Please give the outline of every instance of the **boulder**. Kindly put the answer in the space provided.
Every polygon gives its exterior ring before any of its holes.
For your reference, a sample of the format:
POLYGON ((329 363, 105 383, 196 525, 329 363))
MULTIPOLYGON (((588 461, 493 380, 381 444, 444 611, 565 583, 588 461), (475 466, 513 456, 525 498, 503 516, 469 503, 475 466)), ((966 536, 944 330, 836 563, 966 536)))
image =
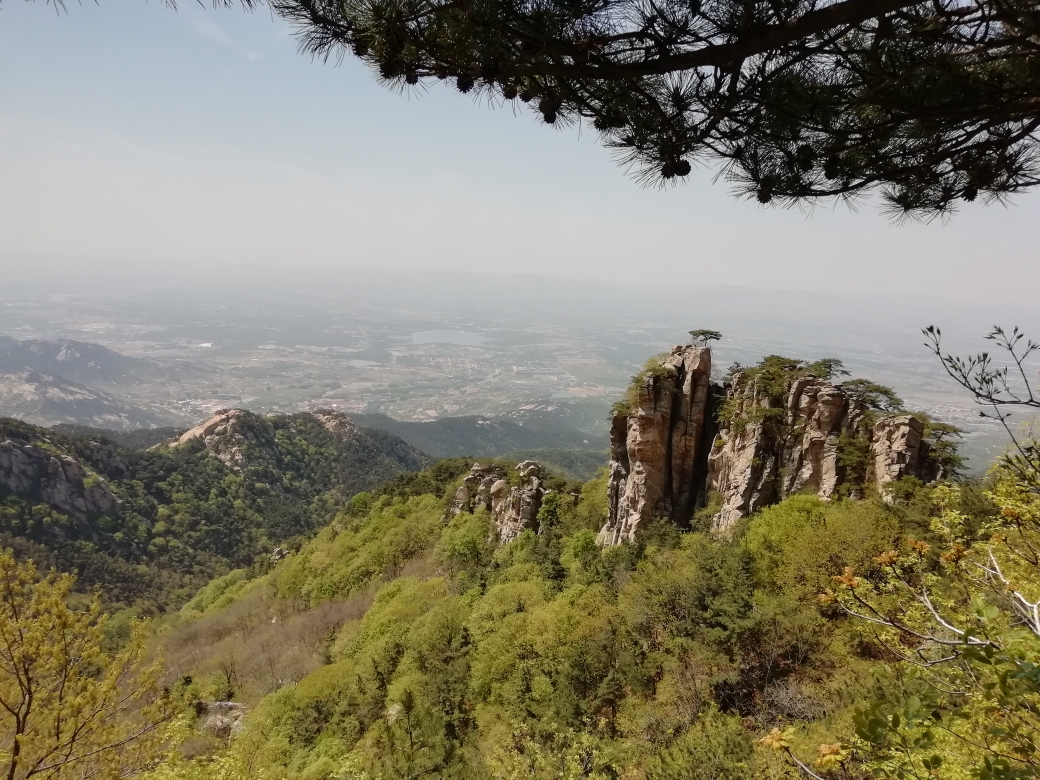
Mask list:
POLYGON ((243 720, 246 710, 245 705, 237 702, 215 701, 216 702, 203 703, 201 709, 205 717, 201 722, 200 729, 222 739, 227 739, 242 730, 244 725, 243 720))
POLYGON ((494 525, 493 536, 502 545, 515 539, 525 529, 538 530, 537 517, 545 492, 540 479, 541 467, 536 461, 525 461, 515 466, 521 477, 521 485, 512 486, 501 468, 475 464, 456 492, 447 514, 452 518, 463 512, 472 512, 481 507, 490 514, 494 525))

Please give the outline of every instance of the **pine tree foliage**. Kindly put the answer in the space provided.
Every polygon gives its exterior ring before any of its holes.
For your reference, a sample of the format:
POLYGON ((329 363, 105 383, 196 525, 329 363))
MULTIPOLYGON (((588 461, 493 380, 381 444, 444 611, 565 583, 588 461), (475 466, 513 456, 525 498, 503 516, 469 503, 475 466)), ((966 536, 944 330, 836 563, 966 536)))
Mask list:
POLYGON ((399 88, 450 78, 459 91, 498 101, 528 103, 548 125, 589 122, 644 182, 666 181, 689 176, 693 164, 717 165, 739 190, 763 203, 796 204, 823 198, 853 199, 873 190, 898 215, 928 217, 949 212, 959 201, 996 200, 1036 184, 1040 88, 1040 11, 1034 0, 505 0, 273 0, 274 9, 299 27, 302 51, 326 58, 352 52, 374 68, 384 83, 399 88))

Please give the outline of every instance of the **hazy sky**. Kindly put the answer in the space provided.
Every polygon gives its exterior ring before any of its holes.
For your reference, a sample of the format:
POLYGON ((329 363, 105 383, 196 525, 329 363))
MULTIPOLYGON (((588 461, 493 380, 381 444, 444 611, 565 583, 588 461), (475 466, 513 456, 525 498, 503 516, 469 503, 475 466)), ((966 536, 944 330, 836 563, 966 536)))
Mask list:
POLYGON ((816 291, 926 293, 998 309, 998 296, 1021 305, 1034 302, 1040 283, 1036 236, 1040 218, 1040 192, 1017 198, 1010 208, 969 205, 947 224, 892 226, 872 203, 855 213, 825 205, 811 214, 771 209, 733 199, 725 183, 711 184, 712 171, 695 169, 688 184, 670 190, 644 189, 627 178, 589 131, 548 129, 529 114, 481 104, 437 83, 422 97, 388 92, 354 59, 338 67, 299 56, 287 26, 265 11, 215 10, 184 0, 175 12, 155 0, 70 0, 67 14, 41 1, 4 0, 0 13, 0 267, 46 259, 94 263, 103 274, 106 260, 130 261, 161 275, 248 264, 294 268, 331 265, 386 270, 433 269, 589 277, 624 286, 731 284, 816 291))

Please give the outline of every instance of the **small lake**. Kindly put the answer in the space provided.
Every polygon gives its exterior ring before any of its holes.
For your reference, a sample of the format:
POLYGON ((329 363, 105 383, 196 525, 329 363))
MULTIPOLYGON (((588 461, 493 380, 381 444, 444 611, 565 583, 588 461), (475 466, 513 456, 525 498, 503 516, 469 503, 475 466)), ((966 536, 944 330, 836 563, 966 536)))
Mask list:
POLYGON ((479 346, 490 339, 479 334, 462 331, 446 330, 435 330, 414 333, 410 335, 413 343, 418 344, 437 343, 470 346, 479 346))

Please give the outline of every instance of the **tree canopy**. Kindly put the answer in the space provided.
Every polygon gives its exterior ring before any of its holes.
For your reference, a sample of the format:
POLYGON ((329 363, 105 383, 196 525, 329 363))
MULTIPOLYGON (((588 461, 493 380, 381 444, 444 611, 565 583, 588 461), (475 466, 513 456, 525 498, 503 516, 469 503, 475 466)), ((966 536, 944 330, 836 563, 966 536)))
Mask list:
POLYGON ((124 650, 111 656, 103 651, 105 617, 96 596, 85 611, 76 611, 67 605, 74 578, 52 572, 41 578, 33 563, 17 563, 9 550, 0 549, 0 771, 7 780, 78 778, 109 780, 133 776, 162 756, 163 726, 173 714, 169 700, 159 692, 160 666, 145 666, 143 636, 138 625, 124 650))
POLYGON ((403 88, 451 78, 458 90, 501 103, 517 100, 530 104, 551 126, 588 121, 643 181, 662 182, 688 176, 694 164, 716 165, 738 190, 765 203, 794 204, 834 197, 847 200, 875 191, 896 214, 926 217, 950 211, 959 201, 996 200, 1037 183, 1037 129, 1040 124, 1040 57, 1035 46, 1040 26, 1037 0, 529 0, 273 0, 274 9, 298 26, 303 51, 323 57, 355 54, 374 68, 387 86, 403 88))
POLYGON ((711 340, 721 340, 723 336, 719 331, 708 329, 695 329, 688 332, 694 343, 703 346, 707 346, 711 340))

